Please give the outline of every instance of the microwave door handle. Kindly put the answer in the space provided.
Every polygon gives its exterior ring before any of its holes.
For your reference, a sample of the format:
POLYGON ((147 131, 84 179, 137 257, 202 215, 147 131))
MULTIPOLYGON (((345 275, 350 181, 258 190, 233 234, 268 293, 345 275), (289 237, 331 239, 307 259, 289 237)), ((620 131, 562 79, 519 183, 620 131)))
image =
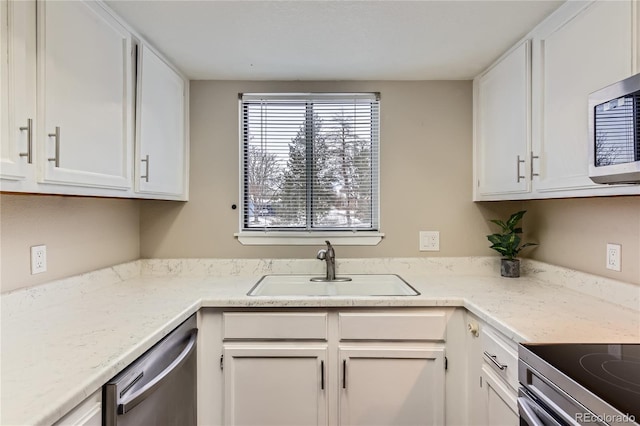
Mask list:
POLYGON ((517 397, 517 403, 519 410, 520 415, 524 418, 525 421, 528 426, 545 426, 535 413, 531 407, 529 402, 523 397, 517 397))
POLYGON ((183 351, 160 373, 144 386, 118 405, 117 412, 121 415, 127 413, 153 393, 171 373, 175 371, 183 365, 195 349, 196 345, 198 330, 196 329, 192 329, 188 343, 183 351))

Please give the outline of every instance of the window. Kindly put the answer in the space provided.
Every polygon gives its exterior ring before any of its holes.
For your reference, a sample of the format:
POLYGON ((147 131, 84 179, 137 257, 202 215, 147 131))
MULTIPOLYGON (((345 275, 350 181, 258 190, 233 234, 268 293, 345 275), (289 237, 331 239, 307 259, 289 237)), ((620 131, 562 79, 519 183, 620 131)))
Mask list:
POLYGON ((252 231, 267 232, 273 236, 321 234, 337 236, 348 231, 351 237, 357 234, 376 233, 379 229, 378 163, 379 139, 379 100, 377 94, 363 93, 351 94, 243 94, 241 100, 242 176, 242 197, 243 203, 241 233, 247 235, 252 231))

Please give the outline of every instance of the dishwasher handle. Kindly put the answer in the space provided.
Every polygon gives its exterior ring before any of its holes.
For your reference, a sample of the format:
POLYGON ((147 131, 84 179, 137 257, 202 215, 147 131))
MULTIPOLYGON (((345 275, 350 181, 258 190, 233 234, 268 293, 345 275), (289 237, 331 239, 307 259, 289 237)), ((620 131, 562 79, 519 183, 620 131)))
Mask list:
POLYGON ((130 411, 140 403, 150 396, 162 383, 169 376, 183 365, 196 348, 198 329, 191 330, 189 340, 184 350, 159 374, 148 383, 119 404, 117 410, 118 414, 121 415, 130 411))

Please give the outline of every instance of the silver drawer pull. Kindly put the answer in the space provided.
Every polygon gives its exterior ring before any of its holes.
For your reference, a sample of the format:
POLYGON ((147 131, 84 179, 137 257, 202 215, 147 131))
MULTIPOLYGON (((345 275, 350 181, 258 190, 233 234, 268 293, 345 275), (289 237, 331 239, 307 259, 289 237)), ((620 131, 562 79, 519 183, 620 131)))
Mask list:
POLYGON ((533 161, 535 160, 539 160, 540 157, 532 152, 531 152, 530 171, 531 178, 540 176, 539 175, 539 173, 534 173, 534 168, 533 161))
POLYGON ((32 121, 33 121, 30 117, 27 121, 27 126, 19 127, 19 131, 27 131, 27 152, 21 153, 18 155, 21 157, 27 157, 27 163, 32 165, 32 136, 33 130, 32 121))
POLYGON ((521 179, 525 179, 527 177, 522 175, 521 174, 521 170, 520 165, 521 163, 525 163, 525 161, 523 158, 521 161, 519 154, 517 157, 517 182, 519 183, 521 179))
POLYGON ((48 161, 53 162, 54 162, 55 167, 59 167, 60 161, 60 127, 59 126, 55 127, 55 131, 56 132, 48 134, 49 137, 55 138, 55 156, 52 158, 48 158, 48 161))
POLYGON ((505 370, 508 366, 506 364, 502 364, 497 361, 497 356, 489 353, 486 351, 484 351, 484 355, 495 365, 501 370, 505 370))
POLYGON ((149 155, 146 155, 145 158, 141 159, 140 161, 145 163, 145 174, 140 176, 140 179, 145 179, 146 182, 149 182, 149 155))

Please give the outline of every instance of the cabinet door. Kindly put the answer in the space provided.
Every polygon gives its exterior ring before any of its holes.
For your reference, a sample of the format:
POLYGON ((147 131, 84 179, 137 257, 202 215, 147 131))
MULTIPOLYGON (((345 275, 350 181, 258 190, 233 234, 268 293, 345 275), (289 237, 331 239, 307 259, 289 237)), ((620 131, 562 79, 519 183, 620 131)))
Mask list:
POLYGON ((340 391, 339 412, 339 424, 371 426, 376 425, 444 425, 444 348, 394 348, 389 345, 385 348, 344 348, 339 350, 340 391))
POLYGON ((155 194, 182 195, 185 191, 185 151, 186 147, 185 134, 185 83, 183 78, 179 75, 151 50, 142 44, 139 51, 138 74, 137 146, 138 159, 136 169, 137 192, 155 194))
POLYGON ((0 82, 1 123, 0 128, 0 175, 3 179, 20 180, 29 177, 33 179, 35 175, 33 163, 35 156, 34 136, 36 72, 35 57, 36 53, 35 44, 35 1, 14 1, 0 0, 0 82))
POLYGON ((478 424, 482 424, 496 426, 515 426, 519 424, 519 416, 517 408, 517 396, 513 390, 501 379, 492 371, 490 366, 484 363, 482 367, 482 376, 481 386, 483 391, 482 396, 482 405, 484 409, 483 421, 478 424))
POLYGON ((530 191, 529 155, 530 127, 530 42, 526 41, 506 56, 492 68, 474 81, 475 91, 474 107, 475 117, 475 140, 476 198, 501 194, 524 193, 530 191))
POLYGON ((126 189, 131 187, 131 161, 133 152, 132 109, 132 88, 131 41, 129 33, 96 2, 82 1, 38 1, 38 52, 39 103, 41 110, 39 128, 40 151, 46 154, 40 160, 44 182, 105 188, 126 189))
POLYGON ((54 424, 54 426, 102 426, 102 391, 101 389, 95 392, 54 424))
MULTIPOLYGON (((539 175, 534 181, 534 189, 539 192, 586 189, 599 187, 588 178, 588 116, 587 103, 589 93, 632 75, 635 43, 632 21, 633 0, 618 1, 595 1, 584 7, 584 3, 577 2, 565 5, 565 10, 578 7, 584 8, 567 16, 564 20, 550 19, 540 29, 535 37, 534 50, 534 119, 533 139, 535 152, 540 158, 534 164, 534 169, 539 175)), ((599 186, 605 190, 608 186, 599 186)))
POLYGON ((224 425, 286 426, 327 425, 326 352, 326 346, 280 345, 265 346, 256 344, 231 347, 225 344, 224 353, 224 425))

